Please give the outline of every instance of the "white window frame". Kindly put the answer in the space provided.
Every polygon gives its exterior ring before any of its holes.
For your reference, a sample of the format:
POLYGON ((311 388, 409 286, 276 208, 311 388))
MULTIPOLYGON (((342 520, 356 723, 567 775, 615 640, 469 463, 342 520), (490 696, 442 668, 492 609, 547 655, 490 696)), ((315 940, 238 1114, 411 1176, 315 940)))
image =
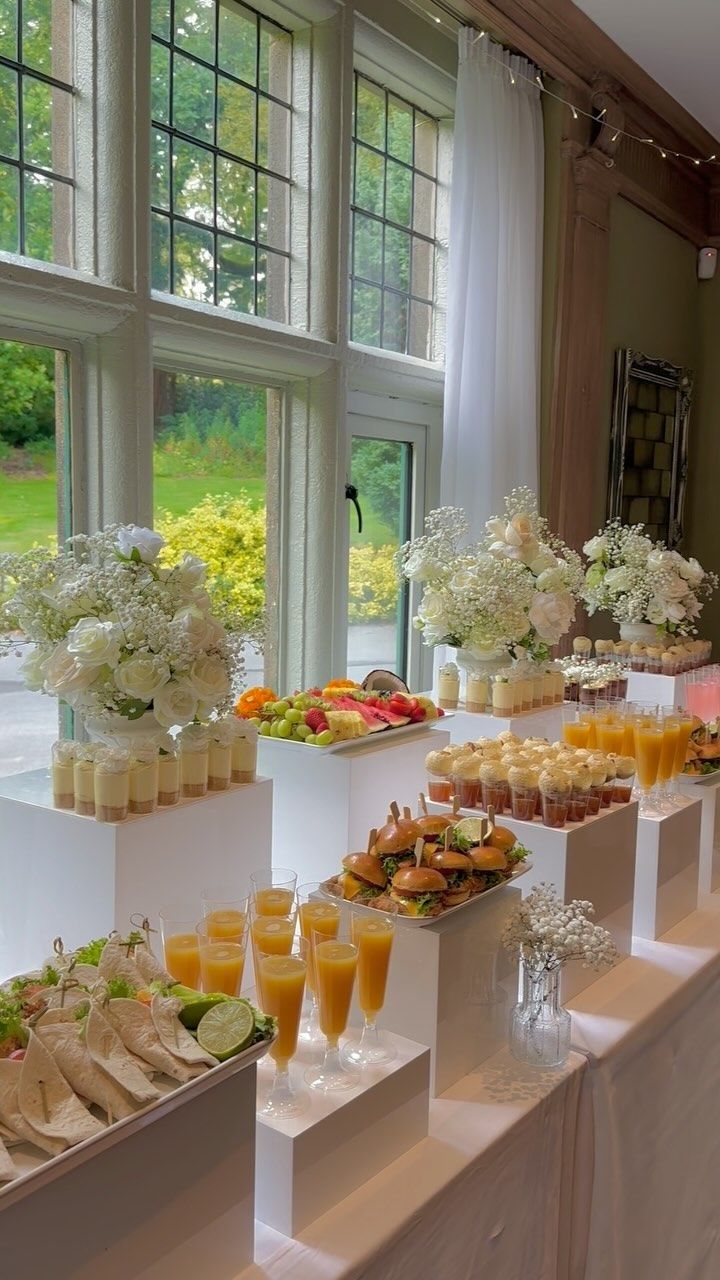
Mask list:
MULTIPOLYGON (((399 31, 385 35, 382 9, 374 0, 286 0, 251 0, 252 4, 294 31, 293 83, 306 107, 293 114, 293 154, 307 171, 294 170, 292 317, 295 328, 149 291, 150 193, 150 0, 75 0, 76 172, 76 271, 0 254, 0 325, 8 338, 68 349, 71 361, 74 532, 91 531, 115 520, 152 521, 152 364, 281 388, 285 398, 283 449, 278 464, 283 588, 278 611, 277 679, 280 686, 313 683, 345 669, 348 516, 343 493, 350 437, 348 412, 361 393, 383 403, 376 415, 383 421, 424 422, 427 433, 425 508, 438 500, 443 372, 441 365, 355 346, 348 342, 348 309, 352 84, 359 33, 371 21, 374 49, 405 84, 414 55, 404 42, 417 27, 419 44, 430 45, 428 25, 403 6, 387 15, 399 31)), ((452 75, 421 57, 425 87, 444 85, 446 124, 452 114, 452 75)))

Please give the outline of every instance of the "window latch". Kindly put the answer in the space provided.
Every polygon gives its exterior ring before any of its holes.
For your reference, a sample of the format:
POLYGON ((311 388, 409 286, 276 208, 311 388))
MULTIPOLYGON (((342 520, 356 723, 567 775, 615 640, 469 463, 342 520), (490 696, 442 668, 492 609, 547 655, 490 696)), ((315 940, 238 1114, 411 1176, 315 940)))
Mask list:
POLYGON ((345 489, 345 498, 353 503, 357 514, 358 524, 358 533, 361 534, 363 527, 363 520, 362 513, 358 498, 358 490, 356 486, 346 482, 345 489))

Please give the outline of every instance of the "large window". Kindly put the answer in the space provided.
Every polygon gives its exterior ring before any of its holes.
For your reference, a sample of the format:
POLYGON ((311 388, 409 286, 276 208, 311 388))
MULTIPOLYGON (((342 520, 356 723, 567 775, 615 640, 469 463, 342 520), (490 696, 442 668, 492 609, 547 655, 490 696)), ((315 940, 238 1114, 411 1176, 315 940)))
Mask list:
POLYGON ((234 0, 152 0, 152 284, 159 290, 278 321, 288 320, 290 277, 290 171, 292 38, 287 30, 234 0))
POLYGON ((437 121, 407 101, 356 72, 353 138, 353 214, 351 276, 351 337, 356 342, 427 359, 432 358, 438 132, 437 121))
POLYGON ((71 0, 4 0, 0 7, 0 246, 1 250, 73 266, 73 112, 71 0))

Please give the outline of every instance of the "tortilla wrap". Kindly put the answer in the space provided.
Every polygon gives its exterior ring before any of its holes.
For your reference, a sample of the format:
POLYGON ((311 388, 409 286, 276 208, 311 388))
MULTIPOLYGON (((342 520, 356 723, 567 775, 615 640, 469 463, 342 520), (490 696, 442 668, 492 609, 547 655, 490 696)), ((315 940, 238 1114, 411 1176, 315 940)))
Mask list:
POLYGON ((69 971, 68 976, 76 981, 82 986, 90 989, 97 982, 99 975, 97 966, 89 964, 77 964, 69 971))
POLYGON ((114 978, 123 978, 138 990, 145 986, 145 980, 134 960, 128 953, 128 946, 123 946, 119 936, 110 937, 102 952, 98 968, 98 977, 107 980, 114 978))
POLYGON ((62 1141, 67 1148, 104 1132, 105 1125, 87 1111, 70 1086, 49 1051, 35 1033, 31 1031, 25 1056, 21 1063, 18 1102, 23 1116, 38 1134, 62 1141))
POLYGON ((118 1083, 137 1102, 144 1105, 157 1100, 162 1096, 161 1092, 152 1085, 137 1065, 133 1056, 129 1054, 116 1031, 97 1006, 93 1004, 87 1019, 85 1036, 87 1048, 94 1062, 118 1083))
POLYGON ((158 960, 148 945, 144 944, 137 944, 134 955, 134 962, 141 973, 145 984, 158 981, 164 985, 172 985, 175 980, 158 960))
POLYGON ((181 1000, 175 997, 164 997, 158 994, 153 997, 151 1009, 154 1024, 161 1042, 174 1056, 191 1065, 203 1063, 210 1067, 218 1065, 218 1060, 203 1050, 195 1039, 179 1020, 178 1013, 183 1008, 181 1000))
POLYGON ((76 1094, 101 1108, 108 1115, 108 1122, 134 1114, 136 1107, 129 1095, 117 1082, 97 1065, 90 1055, 84 1040, 84 1023, 74 1021, 38 1024, 35 1031, 41 1041, 51 1053, 61 1071, 76 1094))
POLYGON ((67 1142, 54 1138, 50 1138, 36 1131, 21 1113, 18 1098, 22 1061, 6 1059, 0 1059, 0 1120, 5 1128, 13 1134, 15 1142, 27 1142, 38 1147, 46 1153, 54 1156, 63 1152, 67 1147, 67 1142))
POLYGON ((182 1061, 166 1048, 160 1039, 149 1007, 137 1001, 117 997, 109 1001, 104 1013, 120 1037, 126 1048, 145 1060, 156 1070, 184 1084, 206 1070, 206 1064, 198 1063, 191 1066, 182 1061))
POLYGON ((0 1183, 11 1181, 16 1177, 18 1172, 1 1138, 0 1140, 0 1183))

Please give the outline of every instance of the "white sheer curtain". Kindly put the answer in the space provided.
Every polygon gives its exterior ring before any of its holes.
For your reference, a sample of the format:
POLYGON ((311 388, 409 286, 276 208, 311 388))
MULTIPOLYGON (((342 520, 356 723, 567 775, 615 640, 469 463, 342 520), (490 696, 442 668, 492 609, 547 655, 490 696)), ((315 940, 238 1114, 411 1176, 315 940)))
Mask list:
POLYGON ((475 537, 484 532, 484 521, 497 511, 504 495, 521 483, 537 489, 538 474, 540 322, 543 208, 543 132, 539 90, 533 82, 536 68, 469 29, 461 29, 450 220, 448 312, 442 479, 442 503, 465 508, 475 537))

